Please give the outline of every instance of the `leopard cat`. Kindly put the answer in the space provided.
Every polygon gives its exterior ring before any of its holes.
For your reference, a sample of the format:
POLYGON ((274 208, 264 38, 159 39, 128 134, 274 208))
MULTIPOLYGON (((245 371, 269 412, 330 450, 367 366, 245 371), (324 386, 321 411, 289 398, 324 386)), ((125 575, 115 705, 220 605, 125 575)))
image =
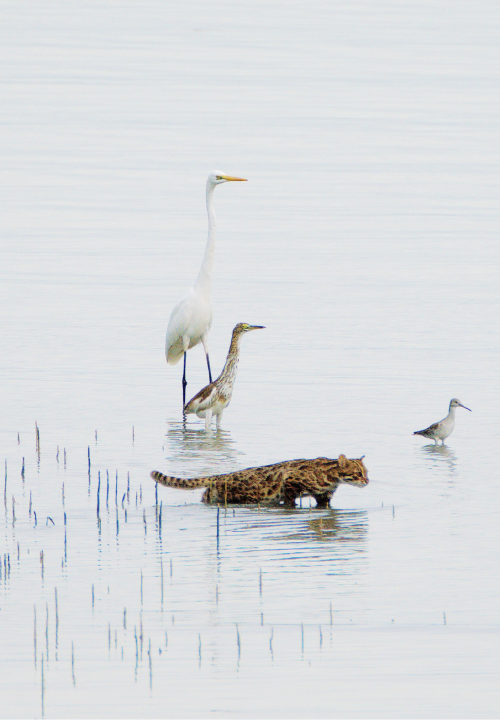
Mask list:
POLYGON ((201 500, 208 504, 239 504, 282 505, 286 507, 294 507, 297 499, 304 496, 312 496, 315 500, 318 508, 327 508, 333 494, 341 483, 364 486, 369 482, 363 459, 347 459, 343 454, 337 459, 322 458, 290 460, 270 465, 246 469, 227 474, 188 479, 184 479, 168 476, 156 471, 151 472, 151 477, 157 482, 166 486, 182 489, 206 488, 201 500))

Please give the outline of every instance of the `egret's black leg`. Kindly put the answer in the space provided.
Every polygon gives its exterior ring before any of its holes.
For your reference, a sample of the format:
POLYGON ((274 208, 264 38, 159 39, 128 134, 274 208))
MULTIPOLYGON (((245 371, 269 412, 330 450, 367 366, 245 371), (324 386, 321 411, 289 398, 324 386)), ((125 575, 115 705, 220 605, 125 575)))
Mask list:
POLYGON ((209 377, 209 381, 210 383, 214 382, 212 380, 211 370, 210 366, 209 357, 208 353, 206 353, 206 357, 208 369, 209 377))
POLYGON ((182 383, 183 391, 183 411, 186 404, 186 388, 187 384, 186 375, 186 357, 187 353, 185 351, 184 353, 184 367, 182 383))

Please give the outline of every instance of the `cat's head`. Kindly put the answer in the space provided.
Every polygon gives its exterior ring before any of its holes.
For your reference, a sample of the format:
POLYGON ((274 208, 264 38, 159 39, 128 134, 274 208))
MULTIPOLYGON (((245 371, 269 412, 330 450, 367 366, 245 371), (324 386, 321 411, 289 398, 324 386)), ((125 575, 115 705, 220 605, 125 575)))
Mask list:
POLYGON ((367 474, 367 470, 363 462, 364 455, 358 459, 348 459, 342 453, 338 459, 339 469, 341 472, 340 482, 362 486, 368 485, 369 481, 367 474))

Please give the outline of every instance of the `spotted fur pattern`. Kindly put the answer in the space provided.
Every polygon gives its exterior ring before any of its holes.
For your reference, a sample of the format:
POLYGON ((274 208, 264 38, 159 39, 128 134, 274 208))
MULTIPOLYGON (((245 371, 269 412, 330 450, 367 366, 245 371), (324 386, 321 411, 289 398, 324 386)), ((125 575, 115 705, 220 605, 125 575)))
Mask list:
POLYGON ((347 459, 344 455, 340 455, 338 460, 325 458, 291 460, 271 465, 247 469, 231 473, 198 478, 184 479, 168 476, 156 471, 151 472, 151 477, 157 482, 166 486, 184 489, 206 488, 201 501, 210 504, 250 504, 295 506, 296 499, 305 496, 313 496, 319 508, 327 507, 340 482, 364 487, 369 481, 363 459, 347 459))

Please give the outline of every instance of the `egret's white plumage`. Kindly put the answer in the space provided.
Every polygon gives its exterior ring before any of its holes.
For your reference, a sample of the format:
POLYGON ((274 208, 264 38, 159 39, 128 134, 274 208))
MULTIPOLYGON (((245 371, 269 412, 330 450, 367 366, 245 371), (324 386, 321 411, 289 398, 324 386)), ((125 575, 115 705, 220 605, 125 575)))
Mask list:
POLYGON ((240 346, 240 341, 243 334, 258 329, 264 329, 263 326, 253 326, 246 323, 238 323, 233 330, 231 342, 225 365, 219 377, 201 390, 185 405, 184 412, 188 414, 192 413, 201 418, 205 418, 207 431, 210 426, 212 416, 216 416, 218 428, 220 424, 223 411, 230 403, 238 366, 240 346))
POLYGON ((433 439, 436 446, 440 439, 443 445, 445 440, 452 432, 455 425, 455 411, 458 406, 470 411, 470 409, 466 407, 457 399, 453 398, 450 402, 448 415, 442 420, 421 431, 417 431, 412 434, 424 436, 429 439, 433 439))
POLYGON ((175 365, 184 355, 183 393, 183 404, 185 404, 186 370, 186 354, 188 350, 201 342, 204 348, 207 361, 210 383, 212 381, 209 358, 208 335, 212 322, 212 309, 211 282, 215 247, 216 227, 215 212, 213 206, 213 193, 217 185, 229 181, 245 181, 245 179, 226 175, 218 172, 213 172, 208 176, 206 186, 206 199, 208 218, 208 237, 204 257, 197 279, 186 295, 174 308, 171 314, 167 330, 166 341, 166 356, 168 364, 175 365))

